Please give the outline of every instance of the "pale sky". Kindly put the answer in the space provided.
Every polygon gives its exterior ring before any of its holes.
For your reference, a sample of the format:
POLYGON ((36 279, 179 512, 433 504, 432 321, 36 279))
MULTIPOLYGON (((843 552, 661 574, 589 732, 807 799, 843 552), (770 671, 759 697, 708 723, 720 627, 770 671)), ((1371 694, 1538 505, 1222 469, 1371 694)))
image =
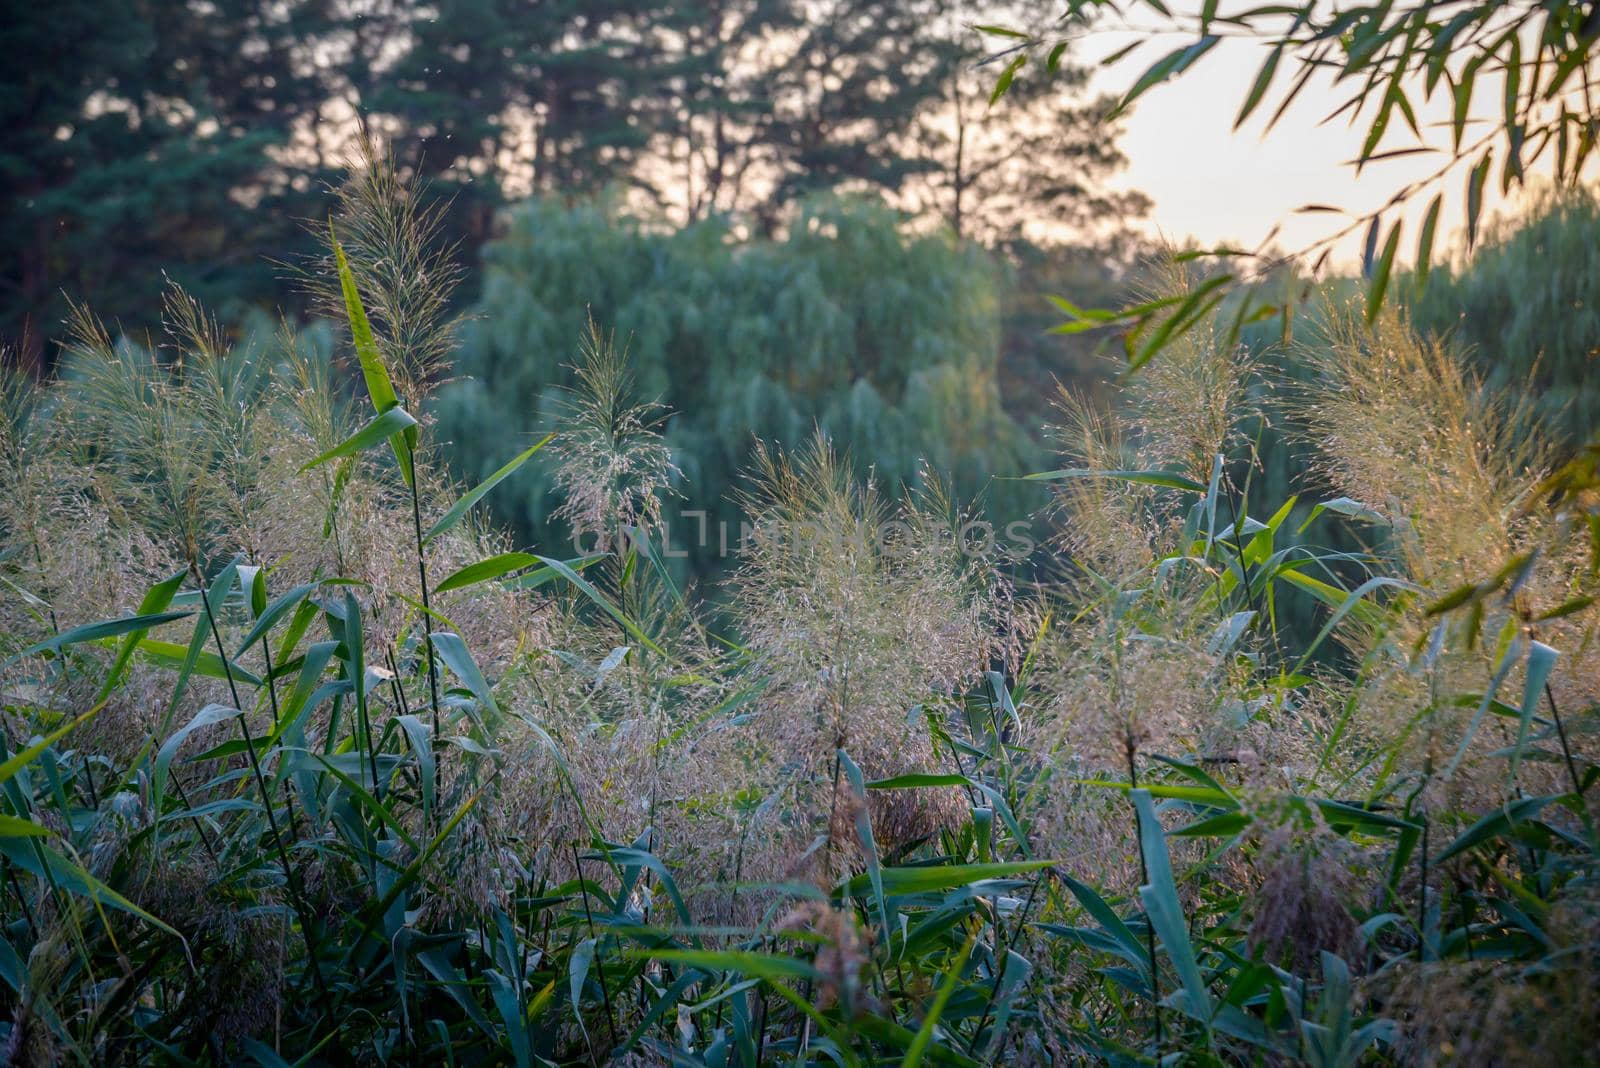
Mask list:
MULTIPOLYGON (((1297 208, 1312 203, 1336 205, 1359 216, 1380 206, 1406 183, 1430 175, 1448 160, 1444 153, 1369 163, 1359 176, 1347 163, 1359 155, 1368 126, 1364 120, 1352 129, 1346 116, 1318 125, 1360 86, 1357 81, 1335 88, 1329 79, 1314 77, 1269 134, 1263 128, 1299 71, 1284 60, 1269 93, 1242 129, 1233 131, 1234 120, 1267 51, 1252 40, 1224 40, 1187 71, 1141 96, 1119 142, 1131 163, 1118 184, 1145 192, 1155 203, 1145 227, 1179 243, 1190 237, 1207 246, 1225 244, 1253 250, 1277 224, 1282 226, 1274 244, 1287 252, 1339 231, 1350 220, 1330 214, 1294 214, 1297 208)), ((1461 243, 1465 214, 1465 183, 1470 159, 1407 205, 1399 259, 1412 261, 1422 220, 1434 192, 1445 193, 1434 256, 1438 262, 1461 243)), ((1097 71, 1092 86, 1106 92, 1124 92, 1150 64, 1185 41, 1175 37, 1152 40, 1116 65, 1097 71)), ((1429 126, 1448 122, 1451 99, 1442 84, 1427 106, 1414 94, 1422 132, 1432 143, 1449 148, 1449 128, 1429 126)), ((1095 34, 1075 47, 1081 62, 1108 55, 1135 39, 1127 33, 1095 34)), ((1491 114, 1501 105, 1499 80, 1480 79, 1472 107, 1475 115, 1491 114)), ((1361 228, 1337 245, 1332 263, 1347 268, 1359 262, 1365 232, 1361 228)), ((1406 147, 1416 142, 1397 117, 1379 149, 1406 147)), ((1485 195, 1485 217, 1508 206, 1497 193, 1498 164, 1485 195)))

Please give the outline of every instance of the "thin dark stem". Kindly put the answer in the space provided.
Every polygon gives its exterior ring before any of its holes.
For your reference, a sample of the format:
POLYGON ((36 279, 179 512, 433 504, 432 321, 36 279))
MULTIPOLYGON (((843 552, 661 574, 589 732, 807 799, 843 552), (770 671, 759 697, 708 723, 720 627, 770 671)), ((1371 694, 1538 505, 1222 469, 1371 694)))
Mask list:
POLYGON ((1244 520, 1248 517, 1244 514, 1239 492, 1231 477, 1224 471, 1224 481, 1227 485, 1230 510, 1233 514, 1232 531, 1233 548, 1238 557, 1241 573, 1241 580, 1249 607, 1256 614, 1255 623, 1259 625, 1265 622, 1259 599, 1250 576, 1250 566, 1244 554, 1244 547, 1240 541, 1242 534, 1244 520))
POLYGON ((25 896, 21 885, 16 876, 14 866, 8 860, 5 864, 6 874, 26 920, 30 932, 35 942, 39 940, 39 934, 32 911, 25 896))
MULTIPOLYGON (((262 645, 268 690, 275 728, 279 729, 281 714, 276 692, 273 662, 270 649, 270 635, 262 635, 262 645)), ((299 838, 296 815, 289 783, 286 777, 281 783, 291 838, 295 840, 299 838)), ((308 953, 317 969, 320 983, 320 965, 316 964, 319 940, 312 933, 307 912, 302 912, 302 921, 305 931, 308 953)), ((290 875, 286 869, 286 879, 290 875)))
POLYGON ((1048 875, 1043 874, 1033 883, 1018 920, 1001 949, 1000 964, 996 972, 977 1027, 968 1043, 968 1055, 975 1053, 976 1045, 989 1021, 999 989, 1008 968, 1010 954, 1027 922, 1027 917, 1031 909, 1040 883, 1048 875))
MULTIPOLYGON (((426 649, 433 737, 438 739, 440 728, 440 709, 435 656, 431 638, 431 607, 420 513, 420 501, 417 486, 417 471, 414 451, 408 441, 406 445, 410 469, 412 474, 410 484, 419 585, 423 610, 422 617, 426 649)), ((435 770, 435 790, 438 791, 441 769, 436 761, 435 770)))
POLYGON ((1569 744, 1567 735, 1551 687, 1547 681, 1544 690, 1557 732, 1566 766, 1571 780, 1573 793, 1579 803, 1582 819, 1591 841, 1595 839, 1595 831, 1587 804, 1585 794, 1569 744))
POLYGON ((300 835, 298 820, 292 797, 292 793, 289 782, 286 777, 280 784, 284 799, 291 837, 298 841, 300 835))
POLYGON ((43 581, 44 567, 37 529, 32 529, 30 533, 36 565, 39 567, 41 575, 41 588, 48 611, 51 626, 52 634, 59 634, 59 626, 49 588, 43 581))
POLYGON ((262 645, 270 705, 276 730, 281 715, 276 691, 273 662, 271 657, 269 636, 264 635, 262 639, 262 645))
POLYGON ((1426 933, 1427 883, 1429 867, 1429 838, 1430 822, 1425 813, 1422 820, 1422 834, 1420 860, 1419 898, 1417 924, 1419 943, 1419 961, 1425 961, 1427 957, 1426 933))
POLYGON ((86 757, 83 762, 82 770, 87 785, 90 804, 91 809, 98 810, 100 803, 92 771, 92 764, 86 757))
POLYGON ((204 613, 220 658, 229 690, 239 714, 236 718, 245 746, 245 750, 262 802, 276 850, 294 906, 299 913, 315 980, 324 1002, 328 995, 317 957, 310 925, 309 911, 300 892, 297 873, 289 861, 265 779, 227 655, 209 599, 208 591, 196 565, 192 560, 189 569, 196 580, 204 613))
MULTIPOLYGON (((742 881, 742 869, 745 846, 749 829, 747 821, 746 825, 742 828, 736 853, 735 875, 731 897, 730 910, 736 917, 736 907, 740 882, 742 881)), ((727 998, 718 1001, 715 1029, 721 1029, 723 1018, 723 1011, 727 998)))
MULTIPOLYGON (((764 987, 760 987, 761 990, 757 1016, 757 1042, 755 1064, 759 1068, 764 1050, 766 1028, 768 1012, 768 1002, 765 995, 764 987)), ((761 948, 765 949, 765 939, 763 939, 761 948)))
POLYGON ((591 939, 596 939, 595 970, 601 990, 608 1028, 613 1048, 617 1046, 618 1040, 603 962, 600 958, 598 941, 596 937, 586 884, 581 866, 581 860, 575 841, 572 845, 575 868, 583 901, 586 921, 591 939))
MULTIPOLYGON (((220 861, 215 848, 203 824, 197 815, 190 818, 200 836, 203 845, 214 867, 220 871, 220 861)), ((193 806, 188 798, 180 777, 175 770, 170 772, 170 779, 180 802, 186 810, 193 811, 193 806)))
POLYGON ((402 686, 399 680, 399 672, 392 643, 385 652, 388 667, 391 673, 390 685, 392 694, 396 702, 397 707, 402 715, 409 715, 411 711, 402 686))

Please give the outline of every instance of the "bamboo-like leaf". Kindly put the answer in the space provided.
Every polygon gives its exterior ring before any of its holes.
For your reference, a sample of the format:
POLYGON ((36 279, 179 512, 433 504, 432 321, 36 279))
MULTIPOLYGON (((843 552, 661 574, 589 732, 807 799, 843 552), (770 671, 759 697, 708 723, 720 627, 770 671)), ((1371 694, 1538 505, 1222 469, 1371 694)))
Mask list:
MULTIPOLYGON (((395 406, 384 410, 344 441, 317 456, 303 465, 300 470, 304 472, 331 460, 353 455, 366 450, 386 440, 392 440, 395 436, 408 429, 416 427, 416 419, 402 408, 395 406)), ((408 464, 404 470, 409 471, 408 464)), ((408 483, 411 476, 407 474, 408 483)))
POLYGON ((1028 39, 1030 35, 1022 31, 1000 25, 990 24, 976 24, 972 28, 980 33, 995 36, 1000 36, 1021 39, 1028 39))
MULTIPOLYGON (((888 867, 881 870, 880 876, 885 894, 899 896, 939 892, 979 882, 1011 879, 1050 867, 1056 862, 1049 860, 910 867, 888 867)), ((867 873, 862 873, 840 885, 839 890, 853 897, 860 897, 871 888, 871 879, 867 873)))
POLYGON ((1469 251, 1475 246, 1483 204, 1483 195, 1493 158, 1493 150, 1486 150, 1482 157, 1469 174, 1467 180, 1467 243, 1469 251))
POLYGON ((1368 322, 1374 322, 1382 308, 1387 291, 1402 229, 1402 220, 1397 219, 1390 231, 1382 252, 1375 265, 1369 279, 1366 301, 1366 317, 1368 322))
POLYGON ((1063 873, 1060 877, 1087 912, 1118 945, 1124 958, 1147 970, 1149 963, 1144 947, 1132 931, 1103 898, 1090 887, 1063 873))
MULTIPOLYGON (((330 219, 329 233, 348 319, 362 372, 375 413, 380 416, 399 405, 399 400, 362 303, 353 273, 330 219)), ((414 419, 411 425, 403 428, 390 438, 390 443, 405 482, 409 486, 414 486, 412 459, 417 439, 414 419)))
POLYGON ((402 714, 397 719, 417 759, 417 771, 423 797, 424 825, 431 825, 435 801, 436 782, 435 775, 436 764, 430 727, 414 714, 402 714))
POLYGON ((49 829, 33 821, 19 818, 8 814, 0 813, 0 838, 48 837, 51 833, 49 829))
POLYGON ((99 714, 104 707, 103 701, 34 743, 7 758, 0 766, 0 785, 7 783, 19 772, 41 754, 76 728, 99 714))
POLYGON ((1285 43, 1279 42, 1272 50, 1258 71, 1244 102, 1235 120, 1233 128, 1237 130, 1244 123, 1259 104, 1271 84, 1285 47, 1285 43))
POLYGON ((506 552, 465 566, 449 575, 434 587, 435 593, 449 592, 494 579, 541 563, 540 558, 531 553, 519 552, 506 552))
POLYGON ((1113 470, 1078 468, 1071 468, 1029 474, 1021 477, 1028 480, 1055 481, 1083 478, 1097 478, 1183 490, 1189 492, 1204 494, 1207 488, 1202 484, 1179 474, 1157 470, 1113 470))
POLYGON ((489 492, 502 481, 515 472, 556 435, 552 432, 519 454, 458 500, 441 519, 432 526, 423 537, 423 545, 427 544, 459 522, 461 518, 489 492))
MULTIPOLYGON (((225 663, 219 655, 203 649, 190 665, 190 671, 211 678, 226 679, 230 672, 235 680, 257 687, 263 685, 263 679, 230 660, 225 663)), ((180 669, 188 662, 188 651, 185 645, 145 637, 139 639, 135 648, 144 660, 169 668, 180 669)))
POLYGON ((1151 88, 1173 75, 1180 73, 1216 45, 1220 39, 1217 35, 1208 35, 1203 36, 1193 44, 1175 49, 1151 65, 1136 81, 1117 106, 1117 113, 1124 111, 1138 98, 1151 88))
POLYGON ((184 741, 197 731, 209 726, 236 718, 242 714, 238 709, 218 704, 207 704, 190 721, 164 741, 156 755, 151 785, 151 809, 159 814, 170 772, 170 767, 184 741))
POLYGON ((268 632, 285 613, 296 605, 317 588, 317 583, 306 583, 297 586, 281 595, 256 613, 255 623, 240 644, 235 656, 241 656, 268 632))
POLYGON ((25 840, 0 838, 0 852, 14 865, 102 905, 106 905, 134 916, 178 938, 183 937, 172 927, 114 890, 83 867, 55 850, 34 839, 25 840))
POLYGON ((584 579, 568 563, 541 556, 535 556, 539 561, 565 579, 615 620, 631 635, 643 645, 659 655, 665 655, 664 650, 645 633, 638 624, 619 609, 595 587, 584 579))
POLYGON ((1518 733, 1508 770, 1508 781, 1515 780, 1523 752, 1528 740, 1534 714, 1559 655, 1553 648, 1539 641, 1531 641, 1529 650, 1524 683, 1524 692, 1519 717, 1518 733))
POLYGON ((1430 867, 1444 864, 1458 855, 1487 841, 1509 833, 1517 824, 1533 818, 1547 805, 1566 795, 1547 795, 1520 798, 1510 802, 1482 817, 1459 836, 1442 852, 1430 860, 1430 867))
POLYGON ((970 786, 974 784, 968 776, 957 774, 908 773, 900 776, 866 782, 864 787, 869 790, 887 790, 912 789, 947 786, 970 786))
POLYGON ((57 652, 65 646, 90 642, 132 633, 143 633, 154 627, 193 615, 193 609, 183 609, 130 616, 119 619, 86 624, 72 628, 26 648, 6 661, 3 666, 8 667, 23 659, 48 651, 57 652))
POLYGON ((864 775, 845 750, 841 748, 836 751, 840 765, 856 798, 854 806, 856 831, 867 863, 867 874, 873 890, 873 898, 879 917, 879 937, 886 945, 893 929, 894 914, 886 899, 880 857, 870 818, 870 807, 867 803, 864 775))
POLYGON ((1155 811, 1150 791, 1142 789, 1132 789, 1129 794, 1138 813, 1142 849, 1149 879, 1139 892, 1147 914, 1179 976, 1185 997, 1183 1007, 1186 1013, 1208 1025, 1212 1015, 1212 1005, 1209 992, 1194 955, 1182 907, 1178 897, 1162 826, 1155 811))
POLYGON ((1416 268, 1417 290, 1425 289, 1430 270, 1432 251, 1435 240, 1437 225, 1442 203, 1442 194, 1437 194, 1431 202, 1426 214, 1419 238, 1417 250, 1416 268))
MULTIPOLYGON (((105 700, 115 688, 131 658, 138 641, 148 633, 147 628, 127 632, 119 644, 117 653, 96 697, 97 703, 105 700)), ((181 585, 185 572, 180 570, 150 588, 141 601, 136 611, 139 616, 159 614, 167 610, 181 585)))
POLYGON ((434 649, 445 663, 486 709, 497 714, 499 710, 488 684, 461 638, 455 633, 439 631, 431 634, 434 649))
POLYGON ((992 106, 1008 91, 1016 75, 1027 62, 1027 52, 1019 52, 1007 65, 1001 72, 991 93, 988 103, 992 106))
POLYGON ((814 979, 818 977, 816 969, 805 961, 792 957, 736 950, 669 949, 630 949, 625 952, 628 957, 669 962, 696 968, 709 974, 731 973, 770 981, 784 979, 814 979))

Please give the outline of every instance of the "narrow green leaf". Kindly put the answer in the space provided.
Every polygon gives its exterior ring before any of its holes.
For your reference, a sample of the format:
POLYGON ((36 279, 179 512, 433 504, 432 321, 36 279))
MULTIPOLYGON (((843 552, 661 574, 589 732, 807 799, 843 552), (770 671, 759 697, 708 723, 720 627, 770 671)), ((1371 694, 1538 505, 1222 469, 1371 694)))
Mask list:
POLYGON ((1009 89, 1016 75, 1027 62, 1027 52, 1020 52, 1008 63, 999 76, 989 98, 988 105, 993 106, 1009 89))
POLYGON ((560 575, 614 619, 631 635, 643 645, 659 655, 665 655, 664 650, 640 629, 639 625, 624 613, 591 584, 584 579, 568 563, 536 555, 537 560, 560 575))
MULTIPOLYGON (((257 687, 264 685, 261 678, 232 661, 224 662, 221 656, 203 649, 189 666, 190 671, 210 678, 226 679, 231 671, 233 679, 257 687)), ((149 638, 140 638, 135 648, 144 660, 171 669, 181 669, 188 661, 188 650, 186 645, 149 638)))
POLYGON ((300 469, 303 473, 330 460, 349 456, 364 451, 415 425, 417 420, 402 408, 396 406, 381 412, 350 437, 304 464, 300 469))
POLYGON ((1520 709, 1518 733, 1508 772, 1508 780, 1515 780, 1523 751, 1527 743, 1535 711, 1543 695, 1544 688, 1553 670, 1559 655, 1555 649, 1539 641, 1531 641, 1525 674, 1523 701, 1520 709))
POLYGON ((117 619, 81 625, 60 633, 29 647, 7 660, 4 666, 8 667, 23 659, 48 651, 57 652, 63 647, 137 632, 142 633, 154 627, 193 615, 192 609, 178 610, 136 615, 117 619))
POLYGON ((1234 130, 1242 126, 1263 98, 1272 81, 1285 47, 1284 43, 1280 42, 1271 51, 1259 70, 1248 94, 1234 122, 1234 130))
POLYGON ((0 838, 0 852, 16 866, 55 883, 96 903, 109 906, 134 916, 180 939, 181 935, 170 926, 112 889, 80 865, 39 842, 0 838))
POLYGON ((701 970, 710 974, 729 973, 770 981, 784 979, 815 979, 818 973, 809 963, 792 957, 735 950, 667 949, 631 949, 624 952, 627 957, 676 963, 701 970))
POLYGON ((435 594, 449 592, 503 576, 541 563, 540 557, 524 552, 507 552, 467 565, 452 573, 434 587, 435 594))
POLYGON ((991 24, 978 24, 973 26, 976 31, 983 34, 1021 39, 1027 39, 1030 35, 1024 32, 1004 26, 991 24))
POLYGON ((1417 287, 1419 291, 1425 288, 1430 271, 1432 251, 1434 243, 1439 215, 1441 210, 1443 195, 1438 193, 1433 199, 1426 214, 1420 235, 1417 250, 1416 271, 1417 287))
POLYGON ((1521 798, 1508 803, 1481 818, 1465 831, 1441 853, 1430 861, 1430 866, 1442 865, 1456 856, 1484 842, 1504 835, 1513 829, 1517 824, 1533 818, 1547 805, 1566 795, 1548 795, 1521 798))
POLYGON ((1383 250, 1370 277, 1366 301, 1366 317, 1368 322, 1374 322, 1382 308, 1390 278, 1402 228, 1402 220, 1397 219, 1390 231, 1383 250))
POLYGON ((879 936, 882 944, 887 944, 894 926, 894 913, 887 902, 882 875, 881 860, 870 820, 870 807, 867 803, 863 772, 841 747, 836 753, 858 803, 854 805, 856 831, 867 862, 868 874, 873 890, 873 897, 879 916, 879 936))
POLYGON ((306 583, 297 586, 281 595, 256 614, 255 623, 240 644, 235 656, 242 656, 254 643, 262 638, 288 610, 296 605, 317 588, 317 583, 306 583))
POLYGON ((975 924, 955 959, 944 967, 945 975, 925 1016, 922 1023, 902 1061, 902 1068, 917 1068, 921 1063, 932 1041, 939 1021, 961 979, 977 938, 978 929, 975 924))
MULTIPOLYGON (((399 399, 378 347, 368 318, 362 304, 354 276, 330 219, 329 233, 346 310, 362 372, 374 410, 379 415, 399 406, 399 399)), ((413 486, 412 456, 417 438, 414 421, 411 426, 403 428, 398 437, 389 440, 406 485, 413 486)))
POLYGON ((517 470, 555 436, 552 432, 508 462, 457 501, 441 519, 432 526, 423 537, 423 545, 427 544, 453 526, 493 488, 517 470))
POLYGON ((1054 481, 1082 478, 1100 478, 1183 490, 1202 494, 1206 493, 1206 486, 1184 476, 1160 470, 1111 470, 1074 468, 1034 473, 1022 476, 1025 480, 1054 481))
POLYGON ((164 741, 157 753, 151 785, 151 807, 154 812, 160 812, 171 765, 184 741, 197 731, 209 726, 236 718, 242 714, 238 709, 218 704, 208 704, 195 714, 188 723, 164 741))
MULTIPOLYGON (((149 589, 136 610, 136 616, 152 615, 167 611, 186 573, 181 569, 149 589)), ((135 630, 126 634, 119 645, 117 653, 96 697, 96 702, 104 701, 115 688, 127 666, 138 640, 146 635, 147 630, 135 630)))
POLYGON ((1195 958, 1184 914, 1177 893, 1164 834, 1149 790, 1135 789, 1129 793, 1138 814, 1142 850, 1149 880, 1139 891, 1151 924, 1155 929, 1183 985, 1184 999, 1183 1009, 1189 1015, 1208 1025, 1212 1015, 1212 1004, 1207 986, 1195 958))
MULTIPOLYGON (((880 874, 885 894, 906 895, 940 892, 982 881, 1011 879, 1050 867, 1056 862, 1048 860, 883 868, 880 874)), ((872 887, 870 877, 863 873, 840 885, 839 889, 853 897, 860 897, 872 887)))
POLYGON ((488 711, 498 714, 499 710, 486 680, 477 666, 465 644, 457 634, 442 631, 431 634, 434 649, 449 668, 488 711))
POLYGON ((56 730, 6 759, 0 766, 0 785, 7 783, 20 771, 47 749, 80 725, 99 714, 105 706, 101 702, 56 730))
POLYGON ((1468 175, 1467 184, 1467 243, 1469 251, 1475 246, 1483 204, 1483 196, 1485 185, 1491 168, 1493 153, 1491 149, 1485 151, 1484 155, 1468 175))

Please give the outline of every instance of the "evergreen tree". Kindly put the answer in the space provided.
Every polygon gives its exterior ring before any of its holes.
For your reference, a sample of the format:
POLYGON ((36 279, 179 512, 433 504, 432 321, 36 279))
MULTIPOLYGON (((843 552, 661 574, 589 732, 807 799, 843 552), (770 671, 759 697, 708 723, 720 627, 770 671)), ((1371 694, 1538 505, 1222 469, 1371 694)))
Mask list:
POLYGON ((69 0, 53 8, 13 3, 0 29, 0 46, 28 60, 1 72, 0 231, 9 252, 0 274, 0 334, 39 360, 63 318, 62 292, 88 298, 129 331, 150 327, 162 270, 232 320, 247 306, 299 308, 272 261, 295 260, 307 246, 304 223, 327 213, 322 188, 349 153, 358 118, 366 120, 407 172, 451 200, 445 230, 467 260, 493 235, 506 202, 532 192, 581 199, 618 186, 633 207, 682 223, 724 213, 770 237, 794 220, 796 205, 818 190, 867 191, 984 241, 1011 234, 1028 214, 1061 223, 1131 206, 1102 198, 1098 180, 1118 162, 1109 131, 1051 87, 1036 93, 1038 106, 984 109, 979 38, 952 0, 557 0, 443 0, 427 5, 352 5, 336 0, 145 0, 113 6, 69 0))
POLYGON ((331 0, 218 0, 202 5, 153 2, 109 5, 70 0, 57 5, 11 3, 0 25, 0 49, 17 60, 0 72, 0 240, 8 251, 0 276, 0 324, 37 361, 63 315, 62 291, 93 297, 131 328, 148 324, 138 311, 151 305, 164 270, 216 307, 276 291, 272 269, 262 255, 291 256, 299 243, 297 216, 309 213, 322 173, 314 143, 301 140, 308 119, 333 91, 332 73, 318 57, 321 46, 342 23, 331 0))

